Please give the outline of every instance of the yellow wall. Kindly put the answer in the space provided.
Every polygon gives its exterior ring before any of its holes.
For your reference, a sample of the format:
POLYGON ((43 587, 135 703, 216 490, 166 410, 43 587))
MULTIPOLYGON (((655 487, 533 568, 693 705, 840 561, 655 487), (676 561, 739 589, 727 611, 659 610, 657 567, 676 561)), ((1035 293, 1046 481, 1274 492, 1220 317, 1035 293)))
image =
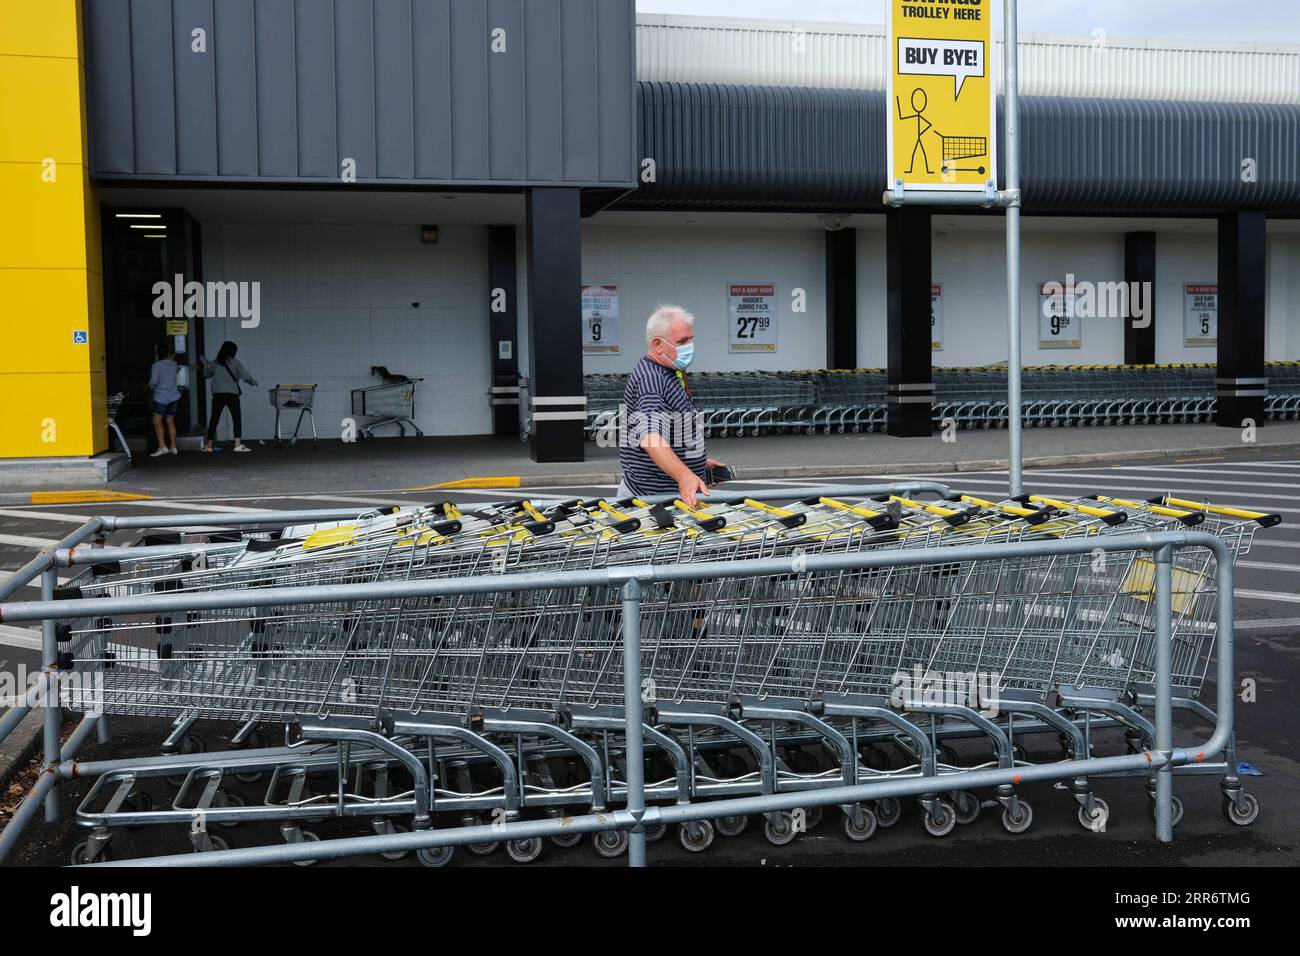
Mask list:
POLYGON ((0 230, 0 457, 90 456, 108 448, 106 402, 102 267, 98 197, 89 179, 81 5, 77 0, 5 0, 0 5, 0 209, 4 209, 4 226, 0 230), (74 332, 88 332, 87 344, 74 343, 74 332))

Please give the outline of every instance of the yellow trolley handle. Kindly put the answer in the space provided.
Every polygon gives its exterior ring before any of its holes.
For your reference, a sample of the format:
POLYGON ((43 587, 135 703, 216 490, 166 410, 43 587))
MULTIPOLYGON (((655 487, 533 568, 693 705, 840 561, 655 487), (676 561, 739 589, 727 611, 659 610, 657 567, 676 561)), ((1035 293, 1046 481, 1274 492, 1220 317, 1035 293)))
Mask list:
POLYGON ((796 512, 767 504, 751 498, 747 498, 742 502, 747 506, 775 517, 783 527, 790 529, 801 526, 807 522, 807 514, 803 512, 796 512))
POLYGON ((694 519, 701 530, 708 532, 718 531, 727 524, 725 516, 712 516, 705 510, 688 506, 680 499, 674 499, 673 503, 676 508, 682 511, 694 519))
POLYGON ((878 511, 859 506, 852 505, 838 500, 826 497, 822 497, 815 499, 810 499, 807 503, 818 503, 836 510, 845 511, 866 519, 869 526, 876 530, 891 530, 900 526, 900 521, 887 512, 878 511))
POLYGON ((1125 512, 1066 502, 1058 499, 1035 495, 1020 496, 1025 500, 1064 511, 1075 511, 1093 517, 1100 518, 1106 525, 1111 526, 1117 525, 1128 520, 1128 516, 1125 512))
POLYGON ((986 509, 997 511, 1005 515, 1022 519, 1029 525, 1037 525, 1049 520, 1055 515, 1052 509, 1036 509, 996 502, 968 495, 963 494, 958 497, 960 501, 970 503, 986 509))
POLYGON ((1166 496, 1159 496, 1151 499, 1152 503, 1158 503, 1173 507, 1190 509, 1220 516, 1256 521, 1261 527, 1271 527, 1281 523, 1282 519, 1280 514, 1257 512, 1248 510, 1216 506, 1206 503, 1166 496))
POLYGON ((971 511, 965 511, 949 508, 934 504, 922 502, 898 496, 890 496, 888 500, 897 502, 902 506, 923 511, 943 518, 946 524, 953 527, 965 524, 971 520, 974 515, 971 511))
POLYGON ((601 498, 596 504, 597 508, 615 519, 615 523, 608 528, 620 535, 630 533, 639 529, 641 524, 640 519, 630 516, 613 506, 601 498))
POLYGON ((1126 508, 1137 509, 1166 517, 1175 518, 1185 525, 1194 526, 1203 522, 1205 518, 1204 513, 1166 507, 1156 504, 1139 502, 1102 495, 1091 496, 1096 500, 1126 508))

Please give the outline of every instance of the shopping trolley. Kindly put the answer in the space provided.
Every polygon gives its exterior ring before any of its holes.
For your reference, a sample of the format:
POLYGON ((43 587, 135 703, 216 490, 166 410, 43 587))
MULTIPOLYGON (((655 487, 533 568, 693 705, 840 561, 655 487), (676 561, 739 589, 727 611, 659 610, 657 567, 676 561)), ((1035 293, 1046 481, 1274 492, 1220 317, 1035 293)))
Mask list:
POLYGON ((270 402, 275 409, 275 438, 277 448, 282 444, 280 421, 282 411, 298 411, 298 417, 293 434, 289 440, 290 445, 295 445, 304 415, 310 420, 313 437, 313 446, 319 445, 312 409, 316 384, 278 384, 268 390, 270 402))
POLYGON ((389 425, 397 425, 401 438, 406 436, 406 425, 411 428, 416 437, 423 437, 424 432, 414 423, 416 385, 424 378, 400 376, 386 376, 384 384, 351 390, 352 415, 370 419, 359 431, 363 438, 373 438, 374 429, 389 425))
POLYGON ((123 452, 127 456, 128 461, 132 460, 132 455, 124 435, 116 420, 117 415, 126 396, 126 392, 119 392, 107 398, 107 420, 110 431, 117 437, 123 452))
MULTIPOLYGON (((98 775, 76 813, 92 835, 74 854, 78 863, 106 859, 115 827, 184 823, 197 851, 224 849, 230 838, 209 828, 251 819, 276 819, 287 844, 313 842, 319 821, 358 819, 383 837, 411 828, 475 826, 472 852, 493 852, 502 838, 512 860, 529 862, 542 851, 540 838, 495 835, 482 821, 607 812, 629 800, 623 666, 627 575, 645 579, 638 597, 647 801, 669 807, 794 793, 806 808, 762 811, 766 839, 785 844, 820 818, 817 790, 911 780, 927 832, 940 837, 980 815, 981 805, 951 742, 982 740, 1005 779, 993 792, 1009 833, 1028 829, 1034 813, 1014 784, 1031 761, 1021 742, 1036 734, 1055 734, 1070 765, 1058 772, 1085 828, 1103 826, 1109 811, 1082 765, 1105 727, 1123 731, 1131 750, 1153 753, 1158 635, 1167 626, 1175 706, 1212 722, 1216 714, 1197 699, 1214 649, 1221 574, 1210 550, 1175 549, 1167 624, 1156 611, 1160 583, 1149 545, 1172 529, 1207 531, 1232 561, 1278 516, 1181 500, 1059 499, 1033 494, 999 502, 914 482, 845 495, 845 489, 782 489, 788 504, 735 493, 692 509, 678 499, 515 500, 463 511, 450 502, 368 512, 349 520, 284 524, 230 537, 95 552, 96 568, 55 597, 88 599, 58 631, 60 671, 84 677, 91 698, 70 707, 175 719, 172 742, 202 721, 233 721, 252 748, 122 761, 98 775), (914 497, 925 489, 943 492, 936 502, 914 497)), ((897 822, 903 809, 896 796, 841 803, 845 837, 860 841, 897 822)), ((682 845, 695 852, 747 825, 722 802, 716 814, 703 807, 677 831, 682 845)), ((1235 744, 1227 759, 1177 771, 1221 774, 1225 813, 1234 824, 1250 823, 1259 807, 1235 775, 1235 744)), ((594 836, 597 853, 615 855, 627 847, 627 831, 604 829, 594 836)), ((422 863, 444 864, 452 848, 420 850, 422 863)), ((1151 766, 1137 759, 1126 765, 1153 788, 1151 766)), ((574 836, 556 828, 555 843, 572 845, 574 836)))
POLYGON ((988 155, 987 138, 978 136, 941 136, 942 162, 942 171, 945 173, 961 171, 972 171, 982 174, 986 171, 984 166, 972 167, 957 167, 952 164, 956 161, 988 155))

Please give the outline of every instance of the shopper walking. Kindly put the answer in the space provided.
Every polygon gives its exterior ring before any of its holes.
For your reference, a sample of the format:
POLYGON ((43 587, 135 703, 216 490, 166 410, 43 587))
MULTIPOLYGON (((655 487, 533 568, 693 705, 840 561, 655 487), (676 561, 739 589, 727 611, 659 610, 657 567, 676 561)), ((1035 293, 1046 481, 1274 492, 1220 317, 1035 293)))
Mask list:
POLYGON ((176 352, 169 343, 159 349, 160 358, 151 365, 149 386, 152 393, 152 423, 159 446, 149 457, 158 457, 177 454, 175 418, 181 396, 178 380, 179 366, 175 360, 176 352))
POLYGON ((624 424, 620 434, 619 453, 623 476, 616 493, 621 498, 677 493, 686 505, 696 508, 698 496, 707 496, 714 471, 728 466, 706 454, 701 418, 691 398, 685 372, 694 358, 694 316, 675 305, 661 305, 649 316, 646 326, 647 354, 641 358, 629 376, 624 395, 624 424))
POLYGON ((255 387, 257 383, 236 358, 237 344, 227 341, 222 344, 214 361, 209 364, 200 359, 205 378, 211 381, 212 406, 210 410, 206 444, 203 451, 212 453, 216 430, 223 409, 229 409, 234 433, 234 452, 247 452, 252 450, 243 444, 241 436, 242 428, 240 401, 241 381, 255 387))

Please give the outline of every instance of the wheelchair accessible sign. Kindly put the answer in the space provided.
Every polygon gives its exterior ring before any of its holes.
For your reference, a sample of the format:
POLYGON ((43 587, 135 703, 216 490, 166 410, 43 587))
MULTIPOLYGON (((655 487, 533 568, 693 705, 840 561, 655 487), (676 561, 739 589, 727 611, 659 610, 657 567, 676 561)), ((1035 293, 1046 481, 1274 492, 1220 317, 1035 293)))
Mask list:
POLYGON ((889 0, 888 41, 892 63, 887 94, 888 125, 888 184, 891 191, 900 179, 904 189, 983 191, 989 180, 996 181, 995 100, 991 28, 993 0, 889 0))

